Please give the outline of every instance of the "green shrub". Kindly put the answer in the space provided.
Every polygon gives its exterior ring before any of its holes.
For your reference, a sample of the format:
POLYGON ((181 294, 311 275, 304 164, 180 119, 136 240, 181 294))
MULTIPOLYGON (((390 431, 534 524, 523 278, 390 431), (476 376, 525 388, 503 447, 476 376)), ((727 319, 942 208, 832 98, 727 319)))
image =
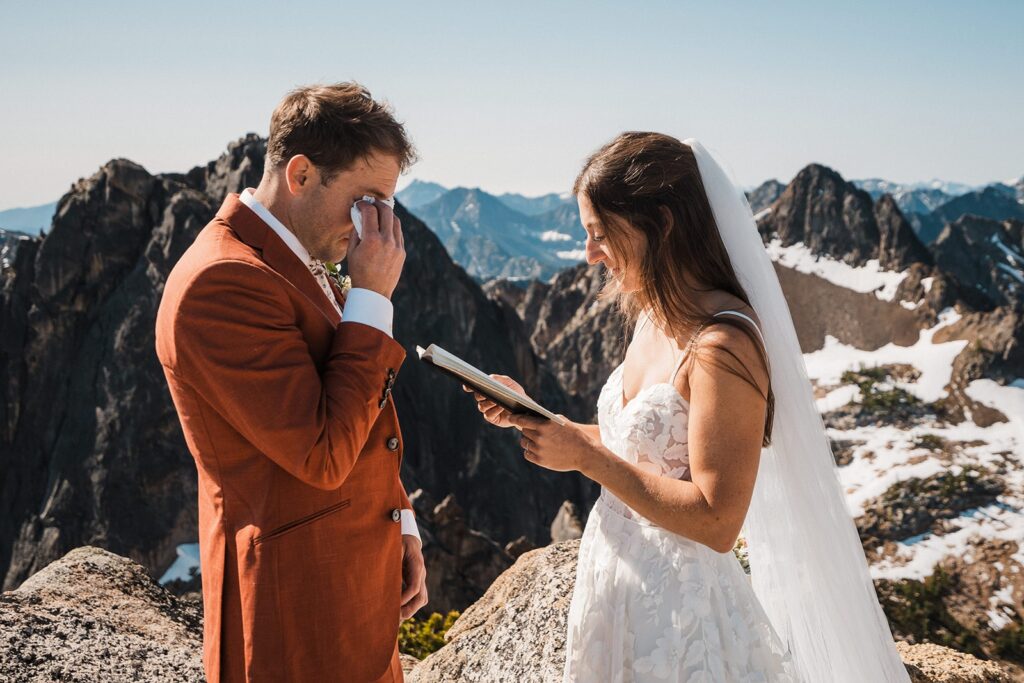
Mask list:
POLYGON ((404 621, 399 627, 399 647, 400 651, 421 660, 442 647, 445 643, 445 634, 461 614, 457 611, 451 611, 445 616, 435 612, 425 619, 414 618, 404 621))
POLYGON ((897 408, 915 406, 921 402, 918 398, 901 388, 894 386, 879 387, 891 378, 888 370, 883 367, 862 368, 856 371, 850 370, 843 372, 841 379, 842 384, 852 384, 858 387, 861 395, 858 403, 865 409, 871 412, 889 412, 897 408))
POLYGON ((911 639, 915 642, 931 642, 984 658, 981 644, 976 634, 961 625, 948 611, 944 600, 951 595, 953 587, 951 579, 940 567, 923 581, 912 580, 884 581, 875 582, 879 599, 894 635, 911 639))
POLYGON ((914 444, 916 448, 921 448, 934 451, 939 451, 943 450, 947 442, 945 438, 935 434, 924 434, 917 438, 914 444))
POLYGON ((1024 626, 1017 624, 1012 624, 998 632, 994 640, 997 656, 1017 662, 1024 662, 1024 626))
POLYGON ((861 382, 870 381, 873 383, 882 382, 889 378, 890 374, 884 367, 867 367, 861 366, 858 371, 850 370, 844 371, 841 376, 841 383, 846 384, 853 384, 860 385, 861 382))

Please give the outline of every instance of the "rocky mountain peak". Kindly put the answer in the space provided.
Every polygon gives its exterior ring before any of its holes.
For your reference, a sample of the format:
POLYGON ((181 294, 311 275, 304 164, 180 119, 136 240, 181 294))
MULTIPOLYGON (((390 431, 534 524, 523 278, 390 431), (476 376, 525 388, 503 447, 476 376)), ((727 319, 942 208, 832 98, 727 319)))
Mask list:
POLYGON ((959 282, 969 284, 975 292, 987 298, 990 306, 1019 305, 1024 301, 1024 221, 1014 219, 998 221, 971 215, 965 215, 946 225, 931 246, 935 261, 941 270, 954 276, 959 282))
POLYGON ((883 194, 874 207, 874 215, 880 233, 879 248, 879 258, 881 267, 890 270, 901 271, 916 263, 932 265, 932 257, 923 243, 919 240, 912 227, 901 211, 893 195, 883 194))
POLYGON ((822 164, 810 164, 800 171, 782 193, 769 212, 761 217, 759 228, 766 239, 778 238, 784 247, 801 243, 814 254, 827 256, 854 266, 865 265, 869 260, 878 259, 883 268, 894 270, 904 269, 915 263, 931 264, 930 256, 891 196, 883 194, 876 206, 868 192, 845 180, 839 173, 822 164))
POLYGON ((764 234, 778 236, 785 246, 801 242, 816 254, 827 255, 854 265, 859 265, 878 256, 880 235, 873 213, 873 204, 869 194, 844 180, 837 172, 821 164, 810 164, 801 170, 785 189, 770 214, 763 219, 760 226, 764 234))
POLYGON ((773 204, 785 190, 786 186, 774 178, 763 183, 753 190, 747 193, 747 198, 751 208, 755 214, 767 208, 773 204))

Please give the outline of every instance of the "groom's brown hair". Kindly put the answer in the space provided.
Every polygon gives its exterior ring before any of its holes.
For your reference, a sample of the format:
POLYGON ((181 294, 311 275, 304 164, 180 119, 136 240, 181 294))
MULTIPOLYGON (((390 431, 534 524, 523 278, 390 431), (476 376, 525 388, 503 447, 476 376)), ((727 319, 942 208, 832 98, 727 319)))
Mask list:
POLYGON ((373 153, 383 153, 396 157, 403 172, 416 160, 415 152, 402 124, 396 120, 389 105, 375 101, 365 86, 353 82, 344 82, 331 85, 316 85, 299 87, 287 94, 274 110, 271 119, 267 151, 268 166, 278 168, 296 155, 305 155, 321 172, 325 184, 356 161, 373 153))

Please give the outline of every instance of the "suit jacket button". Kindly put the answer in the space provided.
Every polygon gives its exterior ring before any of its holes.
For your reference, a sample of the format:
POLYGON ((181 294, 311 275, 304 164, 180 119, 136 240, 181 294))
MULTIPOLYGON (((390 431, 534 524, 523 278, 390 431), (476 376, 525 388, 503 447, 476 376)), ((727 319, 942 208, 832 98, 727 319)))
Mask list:
POLYGON ((391 517, 394 522, 399 522, 401 518, 401 513, 399 509, 393 509, 391 513, 391 517))
POLYGON ((396 437, 392 437, 387 440, 386 447, 391 451, 397 451, 399 446, 399 439, 396 437))

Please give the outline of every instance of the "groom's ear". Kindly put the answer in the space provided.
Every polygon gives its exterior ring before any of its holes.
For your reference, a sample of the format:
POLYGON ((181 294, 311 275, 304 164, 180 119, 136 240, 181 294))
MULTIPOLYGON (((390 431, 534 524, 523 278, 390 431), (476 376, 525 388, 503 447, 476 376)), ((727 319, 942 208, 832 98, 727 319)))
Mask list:
POLYGON ((285 167, 285 179, 290 193, 294 195, 299 195, 303 194, 319 179, 317 169, 305 155, 299 154, 290 158, 285 167))

